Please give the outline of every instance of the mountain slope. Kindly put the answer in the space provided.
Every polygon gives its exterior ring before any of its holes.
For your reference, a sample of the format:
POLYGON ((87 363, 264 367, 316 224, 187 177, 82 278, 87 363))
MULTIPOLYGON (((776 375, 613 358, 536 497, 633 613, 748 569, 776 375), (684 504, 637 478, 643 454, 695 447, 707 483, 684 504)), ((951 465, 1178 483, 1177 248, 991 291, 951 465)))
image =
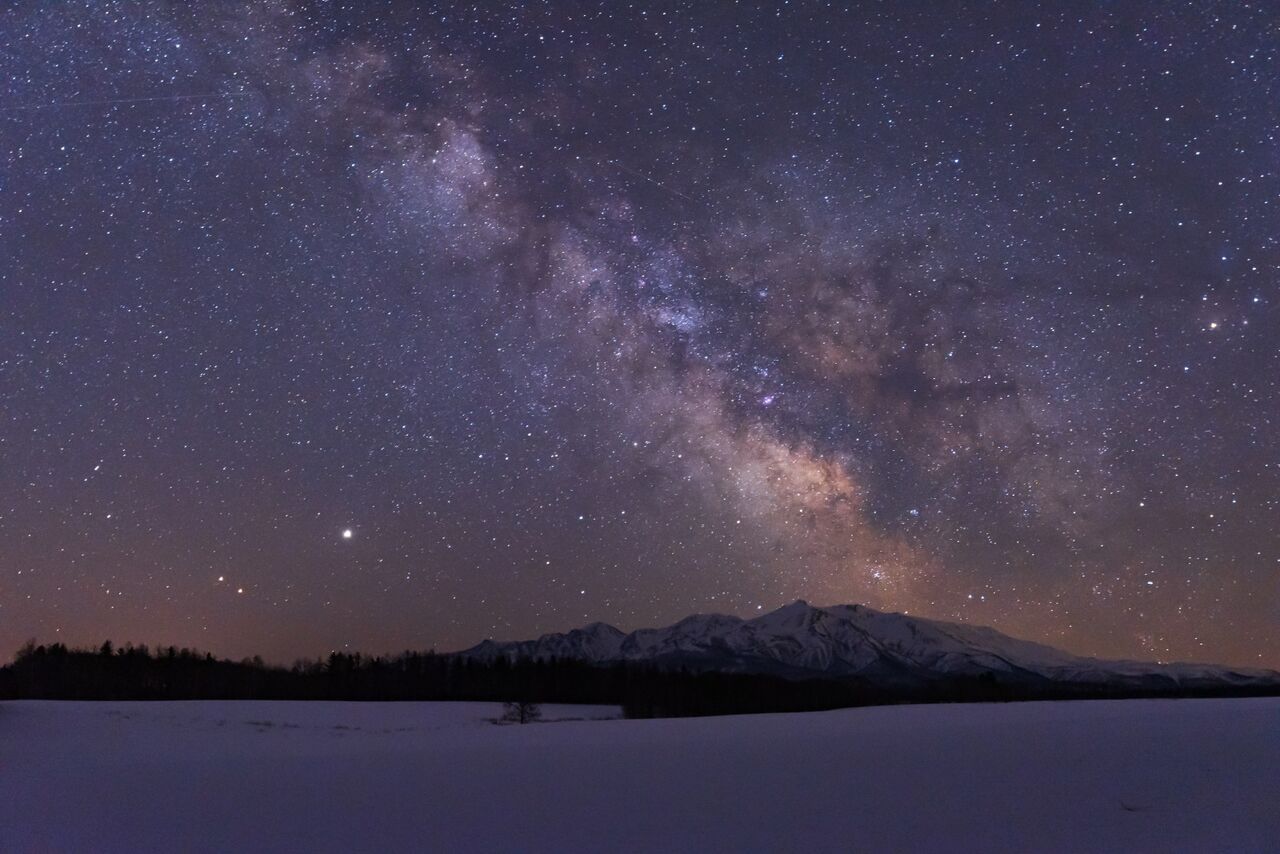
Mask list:
POLYGON ((575 659, 594 663, 639 662, 730 672, 771 673, 789 676, 860 677, 880 682, 917 683, 962 676, 990 675, 1005 681, 1028 683, 1043 682, 1138 687, 1280 686, 1280 672, 1201 665, 1114 661, 1076 656, 1045 645, 1012 638, 993 629, 882 612, 856 605, 817 607, 799 601, 751 620, 723 615, 694 615, 666 628, 641 629, 628 634, 602 623, 521 642, 484 642, 458 655, 481 659, 575 659))

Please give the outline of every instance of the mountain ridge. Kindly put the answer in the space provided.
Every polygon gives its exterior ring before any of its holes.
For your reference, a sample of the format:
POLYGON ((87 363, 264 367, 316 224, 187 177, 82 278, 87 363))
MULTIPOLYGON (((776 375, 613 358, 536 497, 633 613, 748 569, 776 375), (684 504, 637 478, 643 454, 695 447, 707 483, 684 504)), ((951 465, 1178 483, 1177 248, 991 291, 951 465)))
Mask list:
POLYGON ((524 641, 497 642, 489 639, 455 655, 486 661, 571 659, 599 665, 630 663, 724 672, 773 674, 795 678, 858 678, 884 684, 922 684, 955 677, 987 677, 1010 683, 1099 685, 1133 687, 1280 686, 1280 671, 1183 662, 1163 663, 1083 657, 1044 644, 1014 638, 989 627, 883 612, 856 604, 819 607, 798 601, 750 619, 720 614, 693 614, 663 628, 643 628, 627 633, 602 621, 524 641))

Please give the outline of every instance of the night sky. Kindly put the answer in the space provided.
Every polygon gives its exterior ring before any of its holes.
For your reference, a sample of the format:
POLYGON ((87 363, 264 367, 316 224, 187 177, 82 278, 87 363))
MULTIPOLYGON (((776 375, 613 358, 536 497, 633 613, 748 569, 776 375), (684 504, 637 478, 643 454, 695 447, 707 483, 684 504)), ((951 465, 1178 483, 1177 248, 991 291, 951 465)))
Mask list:
POLYGON ((628 630, 707 610, 750 616, 801 597, 969 621, 1087 654, 1280 666, 1280 16, 1272 2, 527 3, 69 3, 27 0, 0 11, 0 658, 26 640, 174 644, 280 661, 350 650, 450 649, 606 620, 628 630))

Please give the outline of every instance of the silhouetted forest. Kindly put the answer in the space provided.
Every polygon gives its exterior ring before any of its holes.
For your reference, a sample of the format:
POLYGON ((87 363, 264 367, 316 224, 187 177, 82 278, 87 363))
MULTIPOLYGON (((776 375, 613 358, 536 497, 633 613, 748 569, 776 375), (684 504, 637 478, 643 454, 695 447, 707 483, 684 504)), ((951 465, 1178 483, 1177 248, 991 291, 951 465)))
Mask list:
POLYGON ((1274 692, 1220 688, 1190 692, 1164 687, 1133 688, 1003 682, 994 675, 944 679, 908 686, 888 686, 855 679, 788 679, 775 676, 665 669, 643 664, 593 665, 571 660, 482 662, 460 656, 413 652, 379 658, 335 652, 323 661, 301 661, 289 668, 266 665, 260 658, 232 661, 184 648, 167 647, 153 651, 144 646, 113 647, 109 641, 96 650, 71 649, 61 644, 23 646, 12 664, 0 669, 0 699, 135 700, 186 700, 223 699, 400 701, 415 700, 515 701, 620 705, 629 718, 817 710, 906 702, 956 702, 1180 696, 1241 696, 1274 692))

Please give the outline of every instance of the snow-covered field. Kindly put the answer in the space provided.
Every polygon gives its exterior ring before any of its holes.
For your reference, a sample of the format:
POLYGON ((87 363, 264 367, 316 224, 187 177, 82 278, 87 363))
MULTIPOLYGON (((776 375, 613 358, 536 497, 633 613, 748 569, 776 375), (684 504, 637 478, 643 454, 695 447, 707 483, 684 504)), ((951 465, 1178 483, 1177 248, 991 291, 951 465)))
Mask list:
MULTIPOLYGON (((1141 701, 885 707, 823 713, 645 721, 570 720, 523 726, 493 726, 497 706, 483 704, 202 702, 180 703, 0 702, 0 852, 335 851, 1102 851, 1280 851, 1280 698, 1241 700, 1141 701)), ((588 707, 546 707, 549 718, 602 718, 614 710, 588 707)))

